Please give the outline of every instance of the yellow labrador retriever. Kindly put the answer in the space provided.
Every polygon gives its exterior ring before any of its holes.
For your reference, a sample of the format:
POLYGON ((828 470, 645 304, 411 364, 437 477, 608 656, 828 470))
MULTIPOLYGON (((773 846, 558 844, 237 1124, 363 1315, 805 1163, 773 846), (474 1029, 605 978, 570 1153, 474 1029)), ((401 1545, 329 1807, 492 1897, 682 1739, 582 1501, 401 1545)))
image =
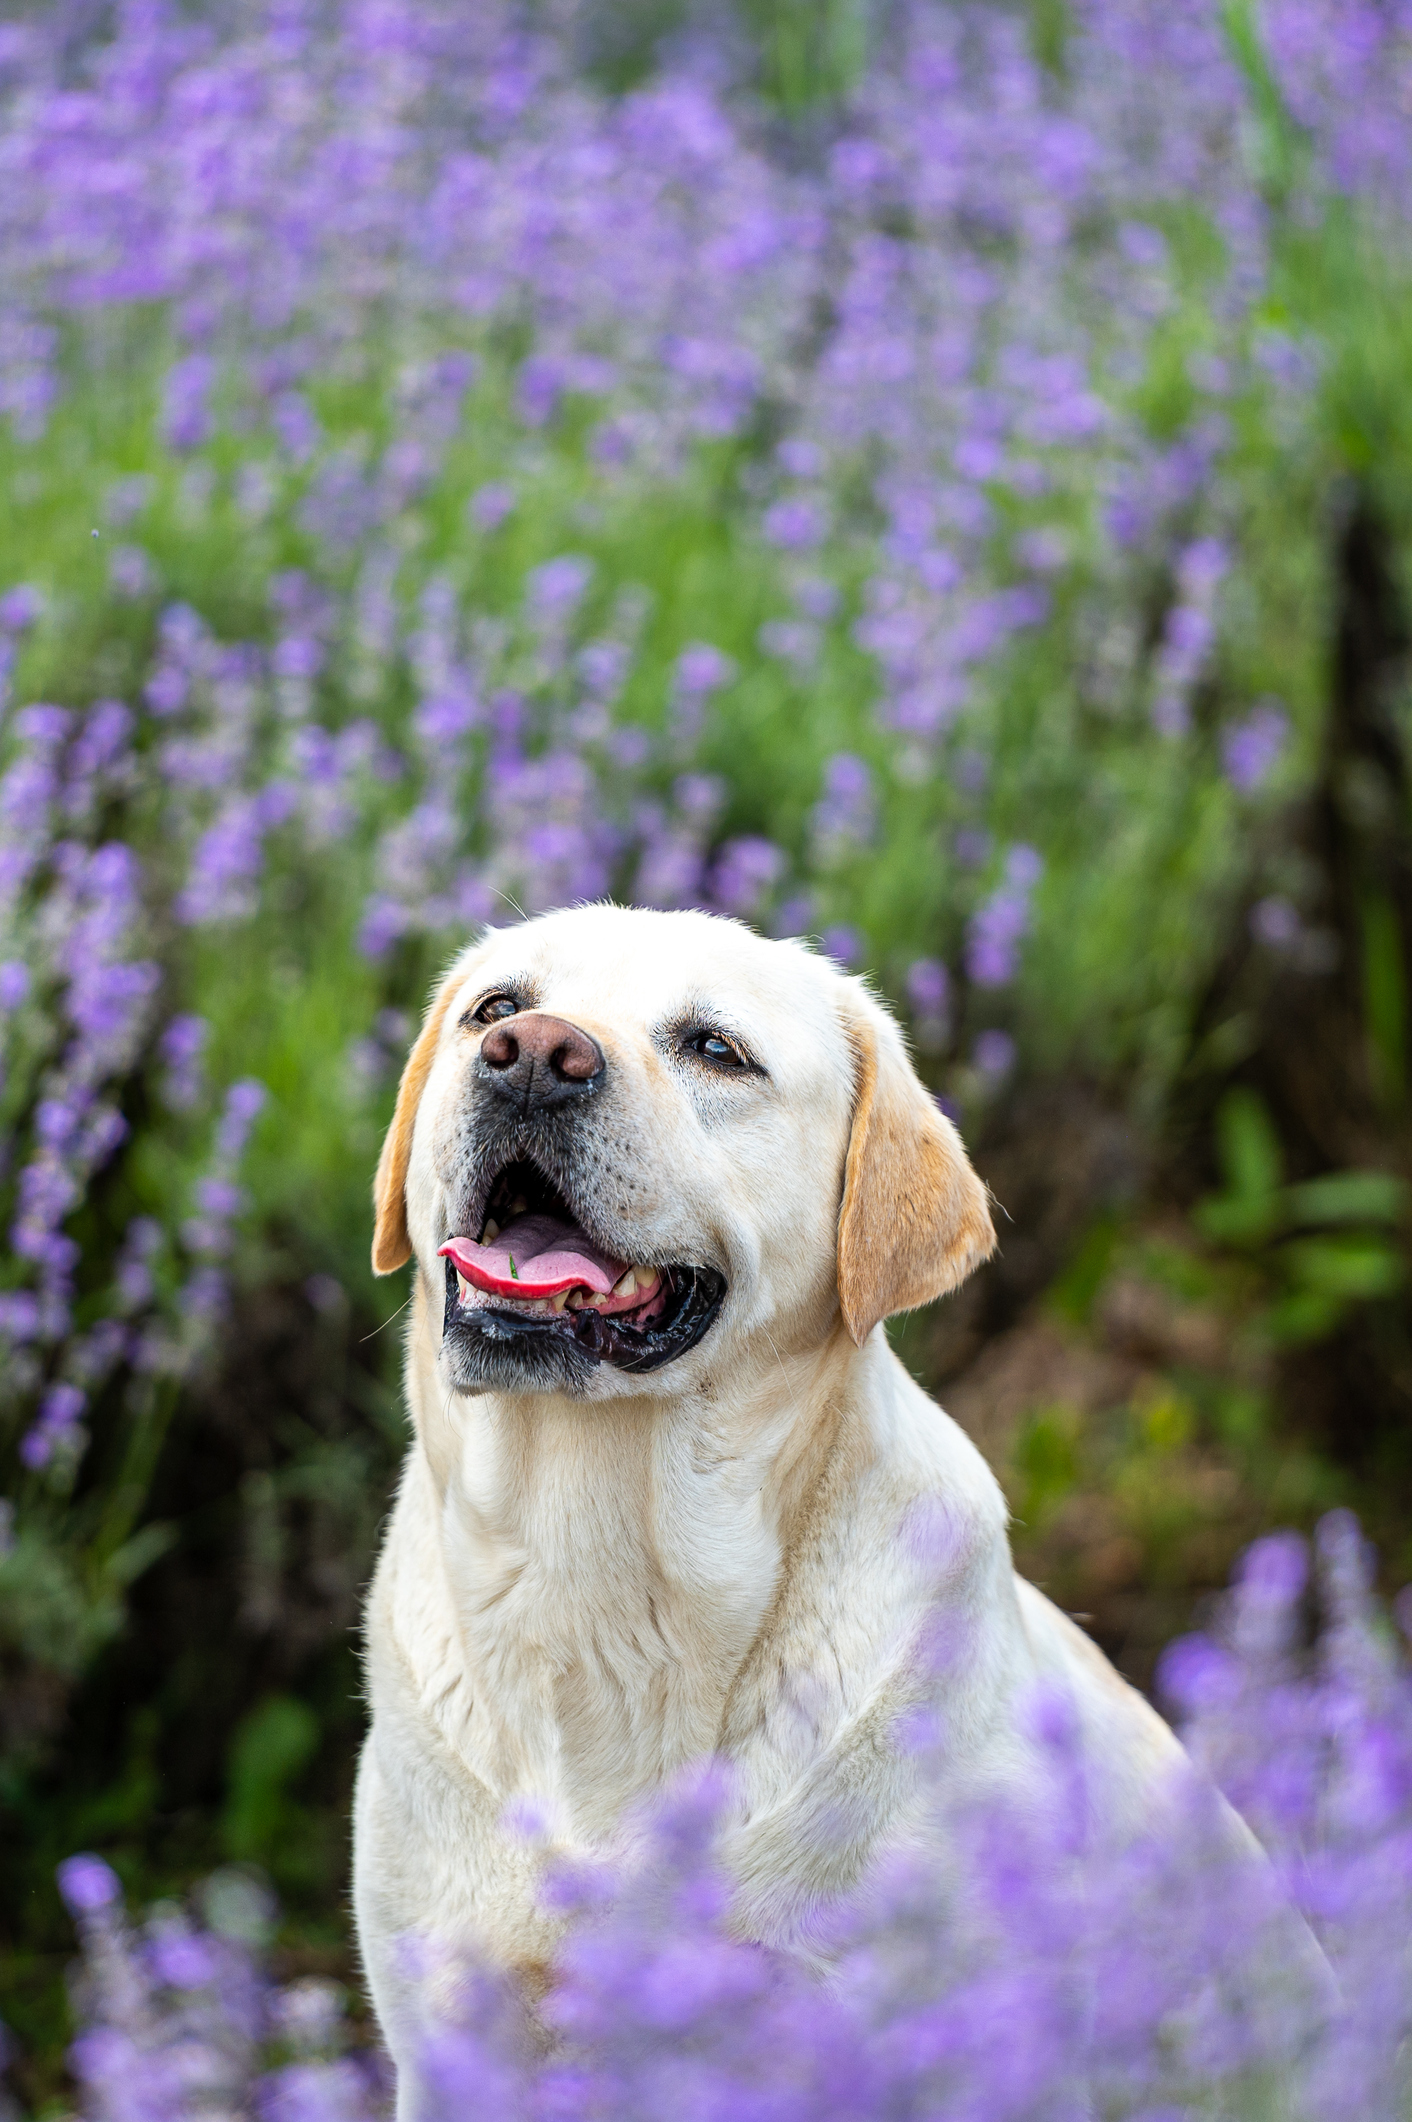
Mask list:
POLYGON ((1045 1674, 1068 1686, 1105 1813, 1120 1828, 1147 1815, 1180 1751, 1166 1727, 1075 1626, 1012 1571, 1001 1493, 977 1451, 891 1354, 881 1322, 953 1289, 994 1247, 987 1197, 953 1128, 915 1077, 897 1027, 861 984, 798 944, 765 940, 724 918, 590 906, 492 933, 458 960, 436 995, 408 1062, 376 1178, 375 1269, 416 1265, 405 1375, 414 1435, 367 1611, 367 1669, 372 1715, 355 1801, 356 1916, 366 1971, 393 2057, 405 2064, 416 2043, 416 1996, 400 1941, 415 1933, 534 1973, 554 1949, 554 1924, 537 1903, 538 1857, 505 1818, 517 1796, 536 1799, 561 1847, 607 1847, 625 1807, 708 1753, 733 1763, 739 1797, 730 1847, 742 1931, 805 1948, 812 1914, 910 1824, 916 1763, 896 1737, 900 1716, 939 1684, 946 1779, 959 1793, 1026 1772, 1026 1692, 1045 1674), (941 1681, 918 1646, 946 1642, 941 1681))

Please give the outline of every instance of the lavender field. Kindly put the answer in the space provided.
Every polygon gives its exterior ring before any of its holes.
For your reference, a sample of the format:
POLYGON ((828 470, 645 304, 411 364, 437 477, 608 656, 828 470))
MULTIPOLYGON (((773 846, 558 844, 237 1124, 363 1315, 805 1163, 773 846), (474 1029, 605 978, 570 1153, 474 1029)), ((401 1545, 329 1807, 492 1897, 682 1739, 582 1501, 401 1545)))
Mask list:
POLYGON ((1345 1506, 1374 1536, 1390 1592, 1412 1575, 1412 1345, 1407 1328, 1408 649, 1412 641, 1412 13, 1403 0, 1079 0, 671 9, 426 0, 227 0, 207 8, 67 1, 0 12, 0 1210, 0 1996, 18 2113, 356 2115, 381 2099, 372 2064, 341 2060, 347 1793, 360 1719, 352 1628, 401 1441, 395 1287, 370 1278, 368 1183, 401 1061, 431 976, 474 927, 594 896, 729 912, 872 973, 1011 1219, 999 1264, 900 1343, 1003 1473, 1021 1562, 1143 1683, 1195 1615, 1214 1645, 1168 1658, 1170 1693, 1343 1977, 1338 2002, 1271 1961, 1271 1909, 1207 1864, 1197 1815, 1182 1850, 1092 1855, 1066 1844, 1062 1716, 1055 1721, 1056 1810, 1026 1871, 1016 1822, 969 1822, 955 1879, 886 1881, 893 1945, 877 1945, 877 1909, 839 1912, 844 2004, 721 1939, 708 1779, 663 1823, 666 1885, 628 1889, 565 1975, 565 2028, 590 2060, 538 2073, 518 2060, 501 1999, 473 1983, 435 2039, 436 2114, 1061 2117, 1295 2113, 1402 2116, 1412 1783, 1406 1676, 1345 1506), (1203 1608, 1252 1538, 1324 1519, 1325 1592, 1306 1594, 1290 1542, 1259 1546, 1223 1619, 1203 1608), (75 2078, 65 2078, 75 1912, 88 1950, 75 2078), (202 1929, 180 1899, 213 1873, 202 1929), (119 1927, 118 1881, 152 1928, 119 1927))

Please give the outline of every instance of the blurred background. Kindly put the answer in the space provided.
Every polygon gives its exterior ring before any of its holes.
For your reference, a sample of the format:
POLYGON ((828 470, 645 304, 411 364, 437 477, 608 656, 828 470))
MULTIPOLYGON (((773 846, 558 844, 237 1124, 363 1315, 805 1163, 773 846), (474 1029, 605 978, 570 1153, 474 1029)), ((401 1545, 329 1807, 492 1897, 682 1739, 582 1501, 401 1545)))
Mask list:
POLYGON ((281 1897, 284 1967, 347 1973, 347 1805, 359 1732, 358 1607, 405 1438, 398 1379, 404 1278, 371 1279, 369 1181, 400 1065, 433 976, 475 927, 590 896, 714 908, 817 946, 876 981, 1003 1208, 1001 1255, 956 1298, 897 1330, 902 1356, 979 1442, 1007 1487, 1019 1561, 1140 1684, 1256 1532, 1353 1504, 1397 1585, 1412 1572, 1412 1350, 1408 1330, 1409 613, 1412 609, 1412 17, 1392 0, 719 0, 476 0, 222 0, 213 5, 0 7, 0 1122, 0 1342, 0 2000, 27 2105, 59 2085, 72 1937, 52 1876, 73 1849, 101 1850, 141 1901, 223 1866, 256 1867, 281 1897))

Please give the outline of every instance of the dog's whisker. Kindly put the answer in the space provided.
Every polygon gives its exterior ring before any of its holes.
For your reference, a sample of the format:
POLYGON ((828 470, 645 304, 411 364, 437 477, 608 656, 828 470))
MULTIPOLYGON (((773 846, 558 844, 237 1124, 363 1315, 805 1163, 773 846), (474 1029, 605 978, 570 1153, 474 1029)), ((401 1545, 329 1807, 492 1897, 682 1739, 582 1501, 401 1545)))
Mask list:
POLYGON ((375 1328, 361 1338, 357 1345, 362 1346, 385 1330, 389 1326, 396 1321, 408 1307, 412 1300, 410 1293, 402 1304, 375 1328))

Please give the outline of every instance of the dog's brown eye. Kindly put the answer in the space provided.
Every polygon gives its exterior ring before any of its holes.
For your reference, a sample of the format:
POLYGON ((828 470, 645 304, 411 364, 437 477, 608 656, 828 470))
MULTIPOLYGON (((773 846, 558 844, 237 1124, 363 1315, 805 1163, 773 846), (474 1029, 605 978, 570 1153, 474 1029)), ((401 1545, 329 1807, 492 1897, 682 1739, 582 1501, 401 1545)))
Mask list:
POLYGON ((479 1005, 473 1013, 473 1022, 488 1025, 518 1013, 519 1005, 510 995, 497 994, 489 997, 479 1005))
POLYGON ((744 1069, 749 1065, 738 1047, 725 1035, 707 1028, 689 1034, 684 1043, 687 1049, 714 1067, 727 1070, 744 1069))

